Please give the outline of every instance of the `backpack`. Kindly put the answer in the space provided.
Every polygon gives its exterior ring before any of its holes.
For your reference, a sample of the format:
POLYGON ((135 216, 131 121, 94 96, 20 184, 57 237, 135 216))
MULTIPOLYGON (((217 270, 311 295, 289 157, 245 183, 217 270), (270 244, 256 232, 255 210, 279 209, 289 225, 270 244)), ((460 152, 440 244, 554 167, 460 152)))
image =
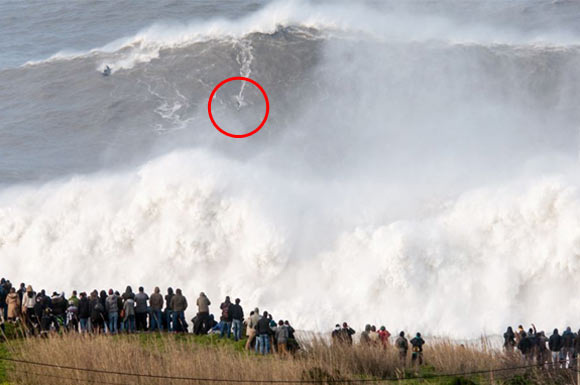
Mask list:
POLYGON ((224 303, 225 306, 223 306, 222 311, 222 318, 223 320, 227 320, 229 315, 229 311, 231 304, 228 304, 224 303))
POLYGON ((94 309, 95 311, 100 312, 104 312, 104 308, 101 302, 99 301, 95 304, 94 309))
POLYGON ((403 349, 407 349, 408 347, 407 339, 406 341, 404 338, 400 338, 397 343, 398 348, 403 349))

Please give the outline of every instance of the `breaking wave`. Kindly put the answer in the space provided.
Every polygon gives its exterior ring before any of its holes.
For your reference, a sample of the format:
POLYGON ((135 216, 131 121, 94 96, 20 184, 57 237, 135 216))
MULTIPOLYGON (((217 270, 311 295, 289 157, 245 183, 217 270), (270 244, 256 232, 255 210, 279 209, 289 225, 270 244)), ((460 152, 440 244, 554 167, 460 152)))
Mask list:
MULTIPOLYGON (((465 24, 445 13, 384 9, 362 4, 316 5, 306 2, 275 2, 240 20, 217 19, 181 25, 157 25, 88 52, 62 52, 46 60, 0 71, 0 154, 0 257, 3 275, 47 288, 86 289, 135 285, 181 286, 190 297, 204 289, 214 302, 226 295, 240 296, 248 307, 258 304, 308 330, 327 330, 344 319, 359 327, 370 321, 393 329, 416 328, 431 334, 470 336, 501 330, 506 324, 533 322, 541 329, 574 321, 580 305, 571 295, 580 266, 580 198, 578 188, 578 99, 580 95, 580 50, 574 30, 498 28, 485 20, 465 24), (272 107, 268 123, 256 136, 238 142, 217 133, 207 118, 207 99, 213 87, 223 79, 235 75, 250 76, 267 89, 272 107), (111 64, 114 74, 104 77, 94 71, 111 64), (557 304, 558 312, 545 311, 557 304)), ((218 93, 212 109, 219 123, 240 134, 254 128, 263 116, 264 100, 255 88, 230 82, 218 93)))

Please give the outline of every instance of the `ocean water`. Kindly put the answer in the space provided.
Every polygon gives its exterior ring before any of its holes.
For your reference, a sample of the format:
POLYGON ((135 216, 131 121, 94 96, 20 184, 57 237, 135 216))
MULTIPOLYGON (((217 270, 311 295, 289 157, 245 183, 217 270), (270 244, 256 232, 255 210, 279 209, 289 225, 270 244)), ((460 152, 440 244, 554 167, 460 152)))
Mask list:
MULTIPOLYGON (((578 324, 577 276, 580 271, 580 194, 579 188, 580 3, 573 1, 193 1, 89 2, 0 0, 0 275, 50 290, 137 287, 181 287, 192 303, 199 291, 205 291, 216 304, 226 295, 242 298, 247 310, 257 305, 305 330, 330 331, 335 323, 346 321, 359 328, 370 322, 390 329, 469 338, 484 333, 496 334, 508 325, 534 322, 541 330, 578 324), (270 115, 265 127, 251 138, 233 139, 220 134, 208 120, 208 95, 221 80, 233 76, 247 76, 259 82, 269 95, 270 115), (110 77, 100 74, 107 64, 113 69, 110 77)), ((234 81, 218 91, 211 110, 220 125, 237 134, 252 131, 264 117, 265 100, 254 86, 234 81)))

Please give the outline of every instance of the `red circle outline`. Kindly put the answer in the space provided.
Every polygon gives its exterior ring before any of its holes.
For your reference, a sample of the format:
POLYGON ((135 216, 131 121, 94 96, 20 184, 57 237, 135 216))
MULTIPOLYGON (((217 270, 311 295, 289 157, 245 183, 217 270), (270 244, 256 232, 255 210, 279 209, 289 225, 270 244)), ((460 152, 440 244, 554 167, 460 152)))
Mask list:
POLYGON ((269 112, 269 100, 265 91, 261 85, 257 82, 249 78, 245 77, 233 77, 225 79, 221 82, 215 87, 210 95, 208 105, 208 111, 209 117, 211 121, 215 128, 223 134, 230 137, 235 138, 244 138, 253 135, 259 131, 265 124, 268 118, 269 112), (216 93, 220 87, 229 82, 238 80, 245 81, 249 82, 255 86, 260 90, 264 97, 266 105, 266 110, 265 115, 262 121, 258 127, 252 131, 245 134, 238 135, 229 133, 221 128, 215 121, 212 114, 212 105, 213 99, 216 93))

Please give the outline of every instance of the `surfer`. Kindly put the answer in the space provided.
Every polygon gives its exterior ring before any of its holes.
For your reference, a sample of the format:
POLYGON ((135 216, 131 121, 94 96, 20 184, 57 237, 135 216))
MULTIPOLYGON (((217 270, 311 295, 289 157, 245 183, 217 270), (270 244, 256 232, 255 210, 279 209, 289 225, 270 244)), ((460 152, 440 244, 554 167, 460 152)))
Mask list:
POLYGON ((103 72, 103 76, 108 76, 110 75, 112 70, 111 69, 108 65, 107 65, 103 72))

